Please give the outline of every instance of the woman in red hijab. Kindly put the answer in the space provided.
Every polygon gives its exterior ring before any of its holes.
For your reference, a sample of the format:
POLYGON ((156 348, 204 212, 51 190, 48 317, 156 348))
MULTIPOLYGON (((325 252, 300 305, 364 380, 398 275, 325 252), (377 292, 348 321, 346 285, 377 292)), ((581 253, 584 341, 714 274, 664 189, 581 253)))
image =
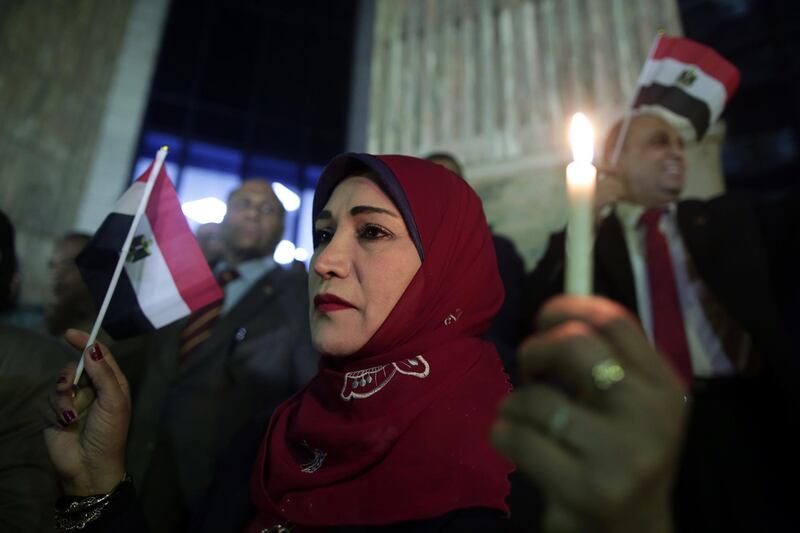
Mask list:
MULTIPOLYGON (((463 180, 439 165, 411 157, 343 154, 328 164, 319 181, 313 205, 315 252, 309 277, 311 336, 322 357, 319 372, 309 385, 275 411, 257 458, 251 481, 251 498, 257 510, 246 530, 254 532, 285 530, 299 533, 334 527, 345 531, 397 525, 402 531, 459 531, 492 528, 507 511, 511 463, 491 448, 489 433, 499 405, 511 390, 494 345, 480 339, 504 299, 490 234, 479 198, 463 180)), ((103 461, 123 456, 126 421, 118 417, 109 435, 90 440, 106 444, 103 461)), ((136 511, 116 494, 117 510, 106 513, 102 530, 131 526, 131 520, 115 519, 136 511)), ((63 383, 55 402, 56 413, 75 408, 63 383)), ((111 357, 93 358, 86 369, 90 377, 97 361, 108 361, 107 372, 118 372, 111 357)), ((70 383, 71 370, 62 382, 70 383)))
POLYGON ((311 336, 322 357, 321 369, 306 389, 278 408, 272 419, 253 476, 252 497, 260 511, 249 532, 281 524, 321 527, 339 525, 370 526, 429 520, 444 527, 457 521, 505 514, 511 464, 490 448, 488 436, 499 403, 511 389, 494 346, 480 339, 504 297, 481 200, 464 181, 440 166, 411 157, 345 154, 331 161, 321 176, 314 201, 315 252, 309 278, 311 336))
MULTIPOLYGON (((410 157, 345 154, 331 161, 320 178, 313 206, 315 251, 309 280, 311 335, 322 357, 319 372, 308 386, 274 411, 252 472, 249 493, 255 508, 244 530, 253 533, 333 531, 457 532, 502 530, 512 464, 492 450, 488 437, 499 405, 511 390, 494 346, 479 339, 504 299, 491 238, 479 199, 462 179, 438 165, 410 157)), ((543 312, 543 333, 527 341, 520 353, 527 375, 545 377, 545 383, 524 388, 506 400, 493 431, 495 444, 541 487, 545 497, 544 528, 561 531, 586 531, 600 524, 604 531, 667 531, 670 481, 680 434, 682 400, 675 376, 649 362, 657 358, 638 327, 620 309, 603 300, 561 298, 543 312), (571 398, 553 387, 547 376, 586 391, 571 398), (614 368, 612 377, 595 375, 597 368, 614 368)), ((130 401, 126 379, 105 347, 98 343, 90 348, 85 370, 93 385, 73 393, 74 364, 62 372, 52 399, 51 427, 45 430, 50 453, 69 499, 58 510, 61 531, 142 531, 131 483, 122 478, 130 401), (62 417, 65 411, 81 413, 77 420, 62 417)), ((73 330, 65 336, 75 347, 83 346, 89 336, 73 330)))

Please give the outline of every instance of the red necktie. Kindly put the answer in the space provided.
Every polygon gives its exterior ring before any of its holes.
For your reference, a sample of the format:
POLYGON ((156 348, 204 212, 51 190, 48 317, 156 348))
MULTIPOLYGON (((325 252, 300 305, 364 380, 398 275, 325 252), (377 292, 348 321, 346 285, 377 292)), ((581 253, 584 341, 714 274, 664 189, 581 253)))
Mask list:
MULTIPOLYGON (((179 365, 183 366, 194 352, 198 349, 200 345, 210 337, 213 327, 219 319, 224 303, 223 299, 206 306, 193 313, 190 317, 181 333, 181 341, 179 357, 179 365)), ((239 277, 238 271, 232 269, 228 269, 221 272, 217 277, 217 281, 222 289, 230 282, 239 277)))
POLYGON ((665 355, 688 389, 691 384, 693 375, 689 349, 685 331, 683 317, 667 240, 659 228, 659 220, 664 213, 664 209, 651 209, 642 214, 639 222, 645 229, 645 250, 655 346, 665 355))

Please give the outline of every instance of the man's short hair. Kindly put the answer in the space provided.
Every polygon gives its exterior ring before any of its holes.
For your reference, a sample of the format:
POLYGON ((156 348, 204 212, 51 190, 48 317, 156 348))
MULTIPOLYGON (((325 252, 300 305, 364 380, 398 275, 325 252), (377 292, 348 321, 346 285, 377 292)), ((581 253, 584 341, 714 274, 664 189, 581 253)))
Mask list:
POLYGON ((252 181, 261 181, 267 184, 272 190, 275 197, 278 201, 278 208, 282 217, 285 216, 286 211, 285 207, 280 199, 275 192, 271 181, 265 178, 257 177, 250 177, 242 180, 240 184, 227 195, 226 204, 229 203, 234 194, 236 194, 242 187, 246 183, 252 181))
POLYGON ((457 158, 453 154, 446 152, 441 151, 430 153, 424 157, 425 160, 433 162, 436 162, 436 160, 444 160, 451 164, 456 170, 456 172, 459 176, 463 177, 463 168, 457 158))

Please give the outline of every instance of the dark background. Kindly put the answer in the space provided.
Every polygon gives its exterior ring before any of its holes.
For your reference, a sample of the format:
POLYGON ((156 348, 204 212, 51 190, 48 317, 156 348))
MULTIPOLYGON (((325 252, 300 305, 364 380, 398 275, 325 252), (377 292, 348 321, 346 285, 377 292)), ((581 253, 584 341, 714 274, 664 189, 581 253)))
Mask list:
MULTIPOLYGON (((255 153, 301 165, 318 166, 345 149, 345 145, 357 2, 353 0, 305 0, 297 2, 275 2, 251 0, 173 0, 140 140, 140 156, 152 157, 153 148, 146 132, 156 131, 173 135, 187 143, 192 140, 234 148, 244 155, 222 169, 246 176, 255 170, 250 163, 255 153)), ((729 189, 756 195, 780 195, 797 186, 800 161, 800 0, 678 0, 686 36, 716 48, 742 70, 742 84, 723 115, 728 131, 723 150, 723 168, 729 189)), ((188 163, 214 167, 214 159, 192 162, 190 151, 179 149, 170 158, 181 167, 188 163)), ((313 186, 306 177, 300 188, 313 186)))
MULTIPOLYGON (((191 164, 237 173, 243 176, 258 174, 251 161, 256 154, 301 165, 320 165, 344 149, 353 46, 356 2, 345 0, 305 0, 297 2, 278 2, 250 0, 172 0, 140 140, 140 155, 152 157, 153 147, 146 134, 153 131, 174 135, 183 142, 177 143, 177 152, 171 148, 171 160, 180 166, 191 164), (235 149, 245 156, 232 162, 207 157, 205 161, 192 161, 192 151, 183 149, 192 140, 235 149)), ((174 176, 178 185, 181 176, 174 176)))
POLYGON ((746 192, 756 195, 782 195, 788 188, 797 187, 800 170, 800 2, 793 0, 678 0, 686 36, 714 48, 738 67, 742 74, 741 84, 723 115, 728 128, 722 154, 723 170, 729 190, 746 192))

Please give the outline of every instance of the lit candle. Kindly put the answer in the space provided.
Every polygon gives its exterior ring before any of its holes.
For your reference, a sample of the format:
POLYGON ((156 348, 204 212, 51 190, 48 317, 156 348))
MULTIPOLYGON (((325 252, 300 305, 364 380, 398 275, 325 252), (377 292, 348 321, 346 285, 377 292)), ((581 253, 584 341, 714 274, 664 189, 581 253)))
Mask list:
POLYGON ((593 201, 595 189, 596 169, 592 164, 594 139, 591 125, 585 115, 577 112, 572 118, 569 135, 573 154, 573 162, 568 165, 566 171, 569 202, 569 216, 567 228, 566 253, 565 293, 575 295, 590 295, 592 291, 593 270, 592 266, 593 230, 593 201))

